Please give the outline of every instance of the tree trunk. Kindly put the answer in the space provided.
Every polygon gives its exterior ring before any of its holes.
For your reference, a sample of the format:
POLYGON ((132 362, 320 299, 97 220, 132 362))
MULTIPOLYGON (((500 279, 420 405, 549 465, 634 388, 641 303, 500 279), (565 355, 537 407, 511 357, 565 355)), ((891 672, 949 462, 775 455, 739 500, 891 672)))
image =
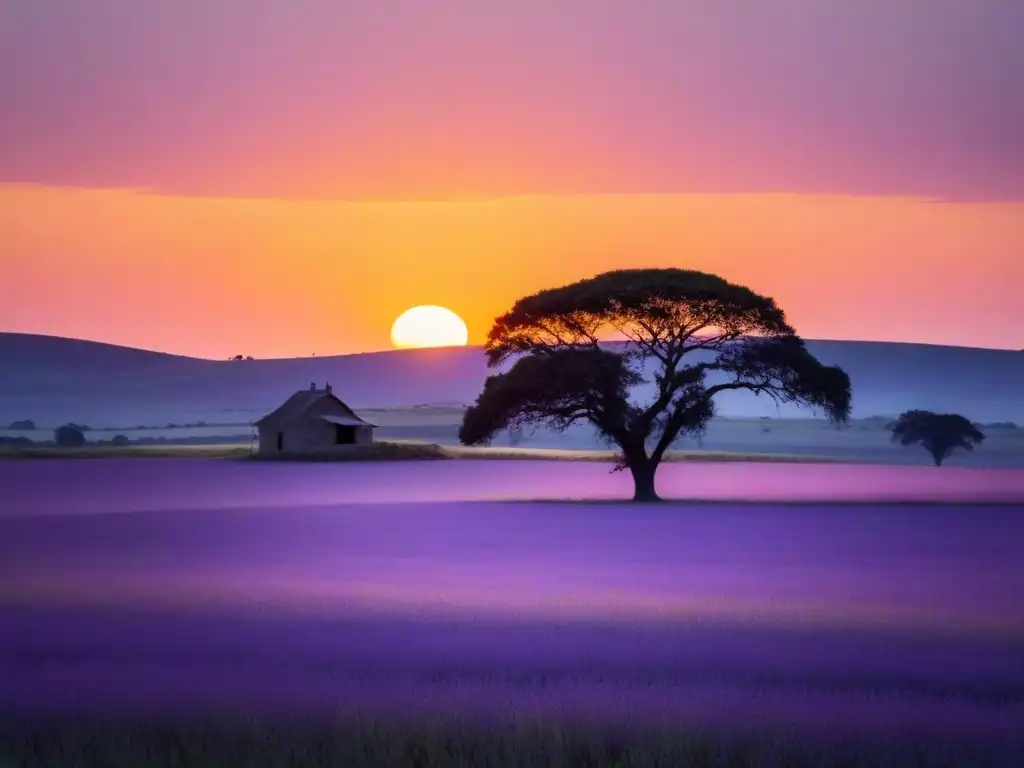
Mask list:
POLYGON ((931 456, 936 467, 940 467, 951 452, 949 447, 942 442, 934 440, 927 440, 922 443, 931 456))
POLYGON ((645 457, 629 461, 628 465, 634 481, 635 490, 633 501, 652 502, 661 500, 656 491, 655 484, 655 474, 658 464, 645 456, 645 457))

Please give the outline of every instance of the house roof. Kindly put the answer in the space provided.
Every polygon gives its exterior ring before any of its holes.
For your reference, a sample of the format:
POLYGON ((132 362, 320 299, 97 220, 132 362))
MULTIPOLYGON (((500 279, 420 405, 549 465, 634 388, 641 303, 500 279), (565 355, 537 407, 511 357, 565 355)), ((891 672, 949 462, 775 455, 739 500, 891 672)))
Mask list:
POLYGON ((344 416, 325 415, 317 417, 330 423, 343 426, 369 426, 376 427, 377 425, 371 424, 357 416, 344 416))
POLYGON ((279 407, 254 423, 256 427, 271 423, 287 422, 298 418, 314 404, 325 398, 329 398, 335 401, 348 411, 352 416, 336 418, 355 419, 349 426, 368 425, 368 423, 359 418, 354 411, 328 389, 309 389, 298 391, 290 397, 279 407))

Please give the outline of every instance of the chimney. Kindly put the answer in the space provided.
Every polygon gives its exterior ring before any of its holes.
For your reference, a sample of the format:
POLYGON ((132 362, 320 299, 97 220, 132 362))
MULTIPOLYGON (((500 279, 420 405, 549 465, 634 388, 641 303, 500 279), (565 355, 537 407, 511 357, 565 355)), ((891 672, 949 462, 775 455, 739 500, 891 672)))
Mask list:
POLYGON ((310 385, 310 391, 315 391, 316 387, 315 382, 311 382, 310 385))
POLYGON ((332 389, 330 384, 329 383, 325 383, 325 390, 326 394, 330 395, 332 393, 332 389))

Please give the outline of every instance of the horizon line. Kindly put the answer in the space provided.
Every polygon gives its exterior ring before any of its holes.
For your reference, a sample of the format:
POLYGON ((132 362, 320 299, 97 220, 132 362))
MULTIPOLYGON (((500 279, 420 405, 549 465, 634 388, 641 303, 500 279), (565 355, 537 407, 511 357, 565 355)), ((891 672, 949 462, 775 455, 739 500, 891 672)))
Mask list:
MULTIPOLYGON (((18 331, 0 331, 0 338, 11 336, 22 336, 84 343, 146 353, 206 362, 260 362, 323 359, 394 353, 416 353, 449 351, 463 349, 483 349, 483 344, 471 344, 435 347, 413 348, 386 348, 345 353, 298 355, 287 357, 255 357, 238 361, 233 357, 213 358, 117 343, 90 338, 18 331)), ((945 344, 899 340, 884 340, 829 338, 818 338, 799 336, 807 343, 879 344, 992 351, 1024 353, 1024 348, 973 346, 958 344, 945 344)), ((601 343, 629 343, 622 339, 608 339, 601 343)))

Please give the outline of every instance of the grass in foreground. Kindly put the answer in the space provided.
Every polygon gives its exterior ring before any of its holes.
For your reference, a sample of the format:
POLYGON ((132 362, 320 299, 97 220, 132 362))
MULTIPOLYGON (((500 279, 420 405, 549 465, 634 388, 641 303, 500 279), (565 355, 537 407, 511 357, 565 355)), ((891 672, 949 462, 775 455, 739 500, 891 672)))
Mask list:
POLYGON ((219 767, 312 766, 414 768, 491 766, 498 767, 592 766, 684 768, 688 766, 714 767, 883 766, 891 768, 902 766, 1018 766, 1024 758, 1007 745, 957 745, 931 740, 875 740, 800 737, 793 734, 773 733, 720 736, 710 733, 672 731, 631 733, 534 723, 491 727, 442 722, 434 724, 347 722, 334 725, 220 720, 172 725, 94 723, 16 723, 8 720, 0 728, 0 767, 17 766, 100 768, 183 766, 219 767))

